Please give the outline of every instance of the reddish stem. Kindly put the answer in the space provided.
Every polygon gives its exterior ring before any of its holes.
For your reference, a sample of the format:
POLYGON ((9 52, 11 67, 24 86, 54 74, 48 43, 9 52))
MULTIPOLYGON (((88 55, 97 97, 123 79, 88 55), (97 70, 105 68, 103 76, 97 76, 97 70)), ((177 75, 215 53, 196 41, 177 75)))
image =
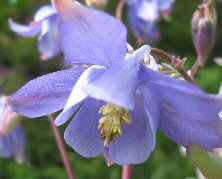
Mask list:
POLYGON ((124 1, 126 0, 119 0, 119 2, 117 6, 116 14, 116 18, 120 20, 121 22, 122 18, 123 8, 126 2, 124 1))
POLYGON ((56 141, 60 152, 60 154, 63 160, 64 165, 69 176, 69 179, 75 179, 74 171, 73 170, 67 154, 67 151, 66 151, 63 139, 61 136, 60 132, 58 128, 54 123, 54 119, 55 119, 53 115, 52 114, 48 116, 51 126, 53 130, 53 132, 55 136, 56 141))
POLYGON ((161 57, 168 61, 169 63, 175 67, 175 68, 187 82, 189 82, 193 84, 197 84, 196 83, 192 77, 190 77, 184 68, 183 63, 183 59, 179 59, 174 57, 167 53, 161 50, 156 48, 152 48, 151 50, 151 54, 152 53, 161 57))
POLYGON ((132 171, 132 165, 128 164, 130 165, 125 165, 123 166, 122 175, 122 179, 131 179, 132 171))

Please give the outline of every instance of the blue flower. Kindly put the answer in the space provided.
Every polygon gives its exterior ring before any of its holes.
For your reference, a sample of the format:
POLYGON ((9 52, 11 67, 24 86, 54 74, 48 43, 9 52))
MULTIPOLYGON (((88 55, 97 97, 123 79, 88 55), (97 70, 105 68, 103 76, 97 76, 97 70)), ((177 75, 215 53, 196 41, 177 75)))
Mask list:
POLYGON ((9 157, 14 157, 15 159, 18 163, 22 163, 26 161, 27 158, 25 153, 26 143, 25 133, 23 128, 21 125, 17 125, 16 128, 11 131, 12 132, 4 136, 0 136, 0 157, 11 158, 9 157))
POLYGON ((8 99, 9 103, 16 112, 25 116, 33 118, 52 113, 64 108, 62 112, 57 118, 55 122, 56 125, 62 125, 73 115, 76 110, 80 109, 65 131, 65 140, 74 150, 83 156, 88 157, 94 157, 104 152, 107 161, 123 165, 126 164, 136 164, 144 162, 155 148, 157 128, 159 128, 170 138, 179 144, 185 147, 191 144, 196 144, 208 149, 212 149, 222 147, 222 122, 218 115, 219 112, 222 108, 222 96, 209 94, 197 87, 184 81, 175 79, 149 68, 150 52, 150 46, 144 46, 134 52, 131 50, 127 53, 126 42, 126 30, 121 22, 100 11, 88 8, 70 0, 56 0, 55 4, 61 17, 62 48, 66 57, 71 63, 80 65, 85 64, 91 65, 87 69, 79 66, 66 70, 56 72, 40 77, 29 82, 8 99))
POLYGON ((157 27, 156 28, 156 23, 160 18, 161 15, 169 16, 169 15, 171 11, 171 7, 174 0, 127 0, 128 6, 129 19, 131 26, 132 30, 140 42, 143 38, 145 38, 149 41, 154 41, 158 40, 159 36, 159 31, 157 27))
POLYGON ((59 17, 56 10, 53 6, 49 5, 44 5, 46 6, 41 7, 36 13, 34 17, 34 21, 29 24, 31 25, 21 25, 14 22, 13 22, 10 18, 9 23, 11 30, 17 33, 22 36, 27 37, 31 37, 35 36, 39 34, 38 40, 39 42, 38 46, 39 50, 41 53, 41 58, 42 60, 46 60, 51 58, 57 55, 61 52, 60 43, 61 39, 59 31, 59 17))

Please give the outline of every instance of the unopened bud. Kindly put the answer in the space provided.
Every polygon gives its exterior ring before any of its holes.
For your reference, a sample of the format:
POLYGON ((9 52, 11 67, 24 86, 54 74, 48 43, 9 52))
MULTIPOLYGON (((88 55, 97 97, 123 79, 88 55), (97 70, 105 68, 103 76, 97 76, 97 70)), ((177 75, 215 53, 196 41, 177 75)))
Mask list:
POLYGON ((214 5, 211 1, 207 1, 199 6, 198 10, 193 15, 191 23, 192 27, 192 32, 194 44, 198 55, 198 62, 200 66, 204 66, 209 55, 213 47, 215 38, 216 22, 216 14, 214 5))
POLYGON ((9 134, 17 125, 19 122, 18 114, 12 111, 11 107, 7 104, 6 103, 6 96, 0 96, 0 136, 9 134))
POLYGON ((96 8, 100 9, 104 9, 108 3, 108 0, 85 0, 87 6, 96 8))

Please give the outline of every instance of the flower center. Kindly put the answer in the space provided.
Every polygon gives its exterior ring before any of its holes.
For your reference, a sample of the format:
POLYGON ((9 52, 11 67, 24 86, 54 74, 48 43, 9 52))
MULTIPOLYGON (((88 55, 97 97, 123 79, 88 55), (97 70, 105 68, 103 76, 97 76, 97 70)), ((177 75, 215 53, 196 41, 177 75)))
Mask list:
POLYGON ((132 119, 130 115, 129 110, 113 104, 111 103, 106 103, 108 104, 104 105, 100 108, 100 114, 105 115, 99 120, 99 124, 98 128, 101 132, 101 137, 104 141, 104 146, 107 147, 108 143, 115 140, 116 139, 122 134, 122 124, 128 124, 132 123, 132 119))

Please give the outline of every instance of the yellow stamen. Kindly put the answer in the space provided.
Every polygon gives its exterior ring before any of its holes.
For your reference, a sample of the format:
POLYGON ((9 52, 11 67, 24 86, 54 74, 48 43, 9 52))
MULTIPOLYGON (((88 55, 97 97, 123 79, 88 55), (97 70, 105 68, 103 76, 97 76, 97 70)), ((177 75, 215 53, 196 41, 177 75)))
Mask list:
POLYGON ((131 117, 128 109, 109 103, 107 103, 107 104, 101 107, 99 112, 101 113, 99 114, 105 115, 99 120, 99 124, 98 128, 101 132, 101 137, 104 141, 104 146, 107 147, 107 146, 109 143, 109 142, 113 141, 119 137, 122 133, 122 124, 128 124, 132 123, 132 119, 131 117))

